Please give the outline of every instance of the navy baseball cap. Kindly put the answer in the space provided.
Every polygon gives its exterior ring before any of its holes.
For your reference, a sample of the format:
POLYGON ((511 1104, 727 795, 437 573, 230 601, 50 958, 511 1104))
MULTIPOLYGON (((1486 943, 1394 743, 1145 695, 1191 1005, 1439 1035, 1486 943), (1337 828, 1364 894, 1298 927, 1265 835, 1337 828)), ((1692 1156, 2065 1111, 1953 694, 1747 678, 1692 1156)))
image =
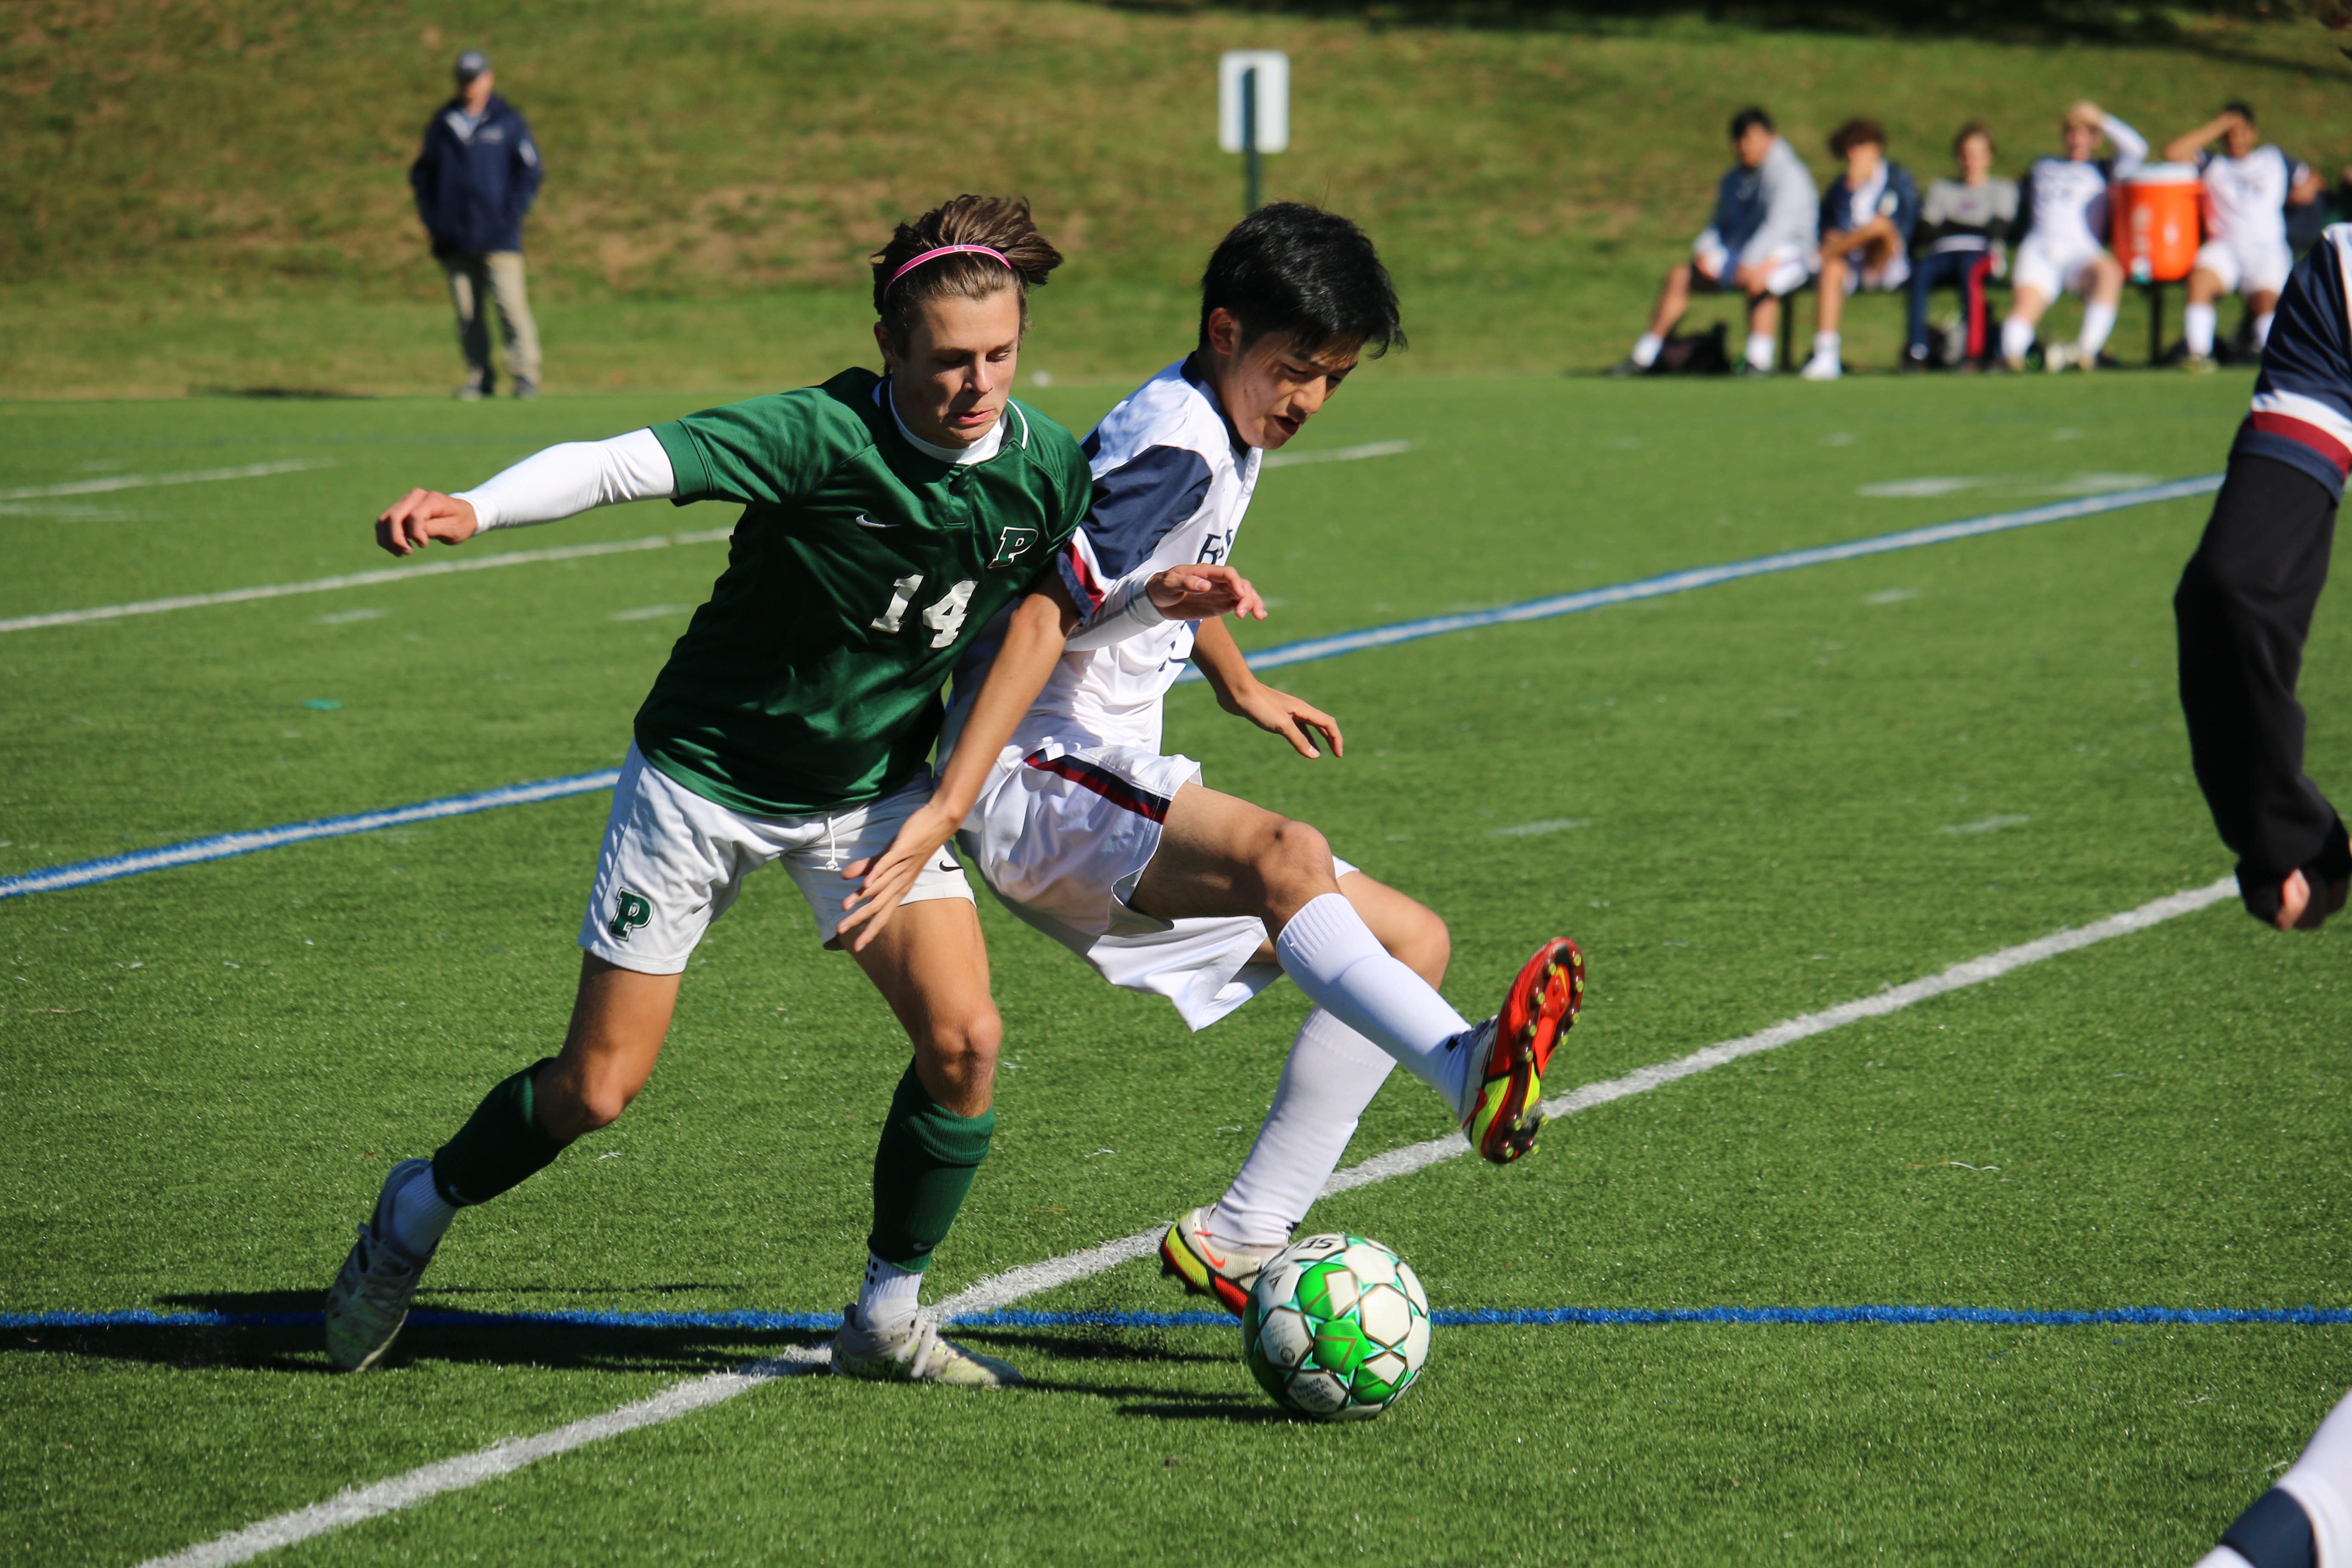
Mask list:
POLYGON ((459 83, 467 82, 490 70, 490 60, 482 51, 469 49, 461 53, 455 61, 454 73, 459 83))

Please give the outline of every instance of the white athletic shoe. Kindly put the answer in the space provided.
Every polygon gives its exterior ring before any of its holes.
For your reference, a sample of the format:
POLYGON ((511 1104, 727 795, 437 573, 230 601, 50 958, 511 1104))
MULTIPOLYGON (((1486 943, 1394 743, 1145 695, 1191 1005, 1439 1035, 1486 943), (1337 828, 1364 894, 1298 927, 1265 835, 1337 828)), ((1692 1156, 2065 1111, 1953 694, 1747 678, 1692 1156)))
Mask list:
POLYGON ((1842 363, 1836 355, 1815 354, 1799 373, 1803 380, 1814 382, 1828 382, 1839 379, 1842 374, 1842 363))
POLYGON ((940 1335, 931 1319, 921 1315, 894 1331, 874 1331, 858 1325, 855 1305, 845 1308, 843 1323, 834 1343, 830 1368, 835 1374, 876 1381, 933 1383, 963 1387, 1000 1387, 1018 1385, 1024 1380, 1008 1363, 977 1353, 940 1335))
POLYGON ((429 1169, 429 1160, 413 1159, 395 1163, 386 1179, 369 1222, 358 1227, 358 1238, 331 1285, 325 1310, 325 1339, 330 1360, 341 1370, 355 1372, 373 1366, 383 1356, 404 1321, 415 1287, 431 1255, 418 1258, 399 1246, 393 1234, 390 1215, 393 1192, 418 1171, 429 1169))
POLYGON ((2053 373, 2060 373, 2071 367, 2083 368, 2083 361, 2075 345, 2057 342, 2047 346, 2044 351, 2044 370, 2053 373))

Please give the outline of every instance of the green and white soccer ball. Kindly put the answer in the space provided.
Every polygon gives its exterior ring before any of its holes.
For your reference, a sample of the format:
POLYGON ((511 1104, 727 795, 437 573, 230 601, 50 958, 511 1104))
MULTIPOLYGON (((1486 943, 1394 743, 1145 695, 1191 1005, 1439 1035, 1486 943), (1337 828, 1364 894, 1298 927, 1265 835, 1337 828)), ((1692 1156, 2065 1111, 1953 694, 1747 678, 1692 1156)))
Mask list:
POLYGON ((1336 1232, 1298 1239, 1265 1266, 1255 1284, 1242 1318, 1245 1361, 1258 1382, 1278 1404, 1322 1421, 1373 1418, 1405 1394, 1417 1379, 1430 1352, 1431 1321, 1426 1296, 1412 1268, 1382 1243, 1336 1232))

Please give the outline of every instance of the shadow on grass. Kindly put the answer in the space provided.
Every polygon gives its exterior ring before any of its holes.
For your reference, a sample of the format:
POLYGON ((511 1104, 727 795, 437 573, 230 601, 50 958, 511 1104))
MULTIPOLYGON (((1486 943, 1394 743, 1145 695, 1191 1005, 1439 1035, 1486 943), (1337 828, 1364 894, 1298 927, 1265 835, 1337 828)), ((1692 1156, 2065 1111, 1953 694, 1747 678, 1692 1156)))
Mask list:
MULTIPOLYGON (((416 1363, 701 1373, 733 1369, 787 1346, 824 1342, 830 1335, 815 1331, 587 1324, 509 1323, 486 1320, 481 1322, 409 1322, 383 1364, 388 1368, 416 1363)), ((186 1369, 243 1369, 301 1374, 331 1374, 317 1319, 321 1291, 190 1293, 162 1299, 166 1309, 304 1320, 284 1323, 219 1325, 119 1325, 18 1329, 0 1333, 0 1352, 69 1355, 186 1369)))
POLYGON ((373 394, 335 389, 291 387, 272 385, 236 386, 208 384, 191 388, 191 395, 205 397, 231 397, 270 400, 331 401, 368 399, 373 394))
MULTIPOLYGON (((698 1374, 735 1369, 789 1346, 825 1343, 829 1331, 709 1326, 503 1321, 486 1312, 481 1321, 410 1321, 383 1363, 387 1369, 422 1363, 698 1374)), ((163 1310, 210 1312, 268 1321, 226 1324, 123 1324, 16 1329, 0 1332, 0 1353, 71 1356, 188 1370, 229 1369, 332 1375, 322 1346, 318 1290, 184 1293, 159 1299, 163 1310)), ((1068 1331, 980 1329, 954 1331, 957 1337, 1023 1364, 1033 1388, 1118 1400, 1141 1399, 1195 1415, 1228 1401, 1251 1408, 1254 1402, 1223 1392, 1186 1393, 1180 1382, 1130 1384, 1053 1377, 1050 1369, 1118 1363, 1191 1370, 1231 1362, 1233 1352, 1221 1342, 1203 1343, 1200 1330, 1129 1331, 1092 1327, 1068 1331)), ((645 1289, 664 1293, 704 1288, 670 1284, 645 1289)), ((450 1310, 420 1302, 418 1312, 450 1310)))

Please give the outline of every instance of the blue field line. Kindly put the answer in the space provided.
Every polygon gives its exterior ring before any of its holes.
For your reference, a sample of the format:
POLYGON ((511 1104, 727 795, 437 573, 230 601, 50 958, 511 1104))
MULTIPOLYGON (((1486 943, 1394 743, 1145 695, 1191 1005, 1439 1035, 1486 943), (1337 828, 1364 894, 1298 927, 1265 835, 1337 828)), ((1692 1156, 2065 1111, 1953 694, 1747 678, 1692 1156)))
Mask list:
POLYGON ((418 822, 609 789, 618 781, 618 770, 613 769, 512 785, 362 814, 324 818, 242 832, 234 832, 121 856, 69 864, 0 879, 0 899, 65 889, 178 866, 231 858, 307 841, 362 833, 418 822))
MULTIPOLYGON (((2208 494, 2220 489, 2224 475, 2212 474, 2023 510, 1938 524, 1832 545, 1792 551, 1720 565, 1690 569, 1629 583, 1482 610, 1426 618, 1249 651, 1246 658, 1253 669, 1268 669, 1475 628, 1558 617, 1622 604, 1675 595, 1725 583, 2074 519, 2144 505, 2208 494)), ((1180 680, 1202 679, 1197 667, 1186 669, 1180 680)))
MULTIPOLYGON (((2210 493, 2220 488, 2223 476, 2216 474, 1752 559, 1478 611, 1415 620, 1255 650, 1247 655, 1253 668, 1269 669, 1469 629, 1561 616, 1739 580, 2210 493)), ((289 845, 611 788, 618 777, 615 770, 519 784, 379 811, 227 834, 109 858, 68 864, 0 879, 0 900, 69 889, 169 868, 230 858, 289 845)), ((1196 667, 1182 673, 1183 681, 1202 679, 1196 667)))
MULTIPOLYGON (((2352 1308, 2209 1309, 2133 1306, 2083 1310, 2044 1310, 1958 1306, 1853 1305, 1845 1306, 1725 1306, 1664 1308, 1436 1309, 1431 1317, 1443 1327, 1666 1326, 1706 1324, 1820 1326, 1960 1324, 1979 1326, 2051 1328, 2116 1326, 2275 1326, 2322 1327, 2352 1325, 2352 1308)), ((485 1328, 680 1329, 831 1333, 842 1321, 835 1312, 571 1310, 500 1313, 418 1308, 407 1319, 411 1325, 485 1328)), ((134 1310, 0 1312, 0 1330, 301 1328, 320 1326, 323 1315, 317 1310, 270 1312, 170 1311, 134 1310)), ((1066 1328, 1155 1329, 1226 1326, 1237 1321, 1220 1311, 1070 1311, 999 1310, 955 1317, 953 1325, 968 1329, 1066 1328)))

